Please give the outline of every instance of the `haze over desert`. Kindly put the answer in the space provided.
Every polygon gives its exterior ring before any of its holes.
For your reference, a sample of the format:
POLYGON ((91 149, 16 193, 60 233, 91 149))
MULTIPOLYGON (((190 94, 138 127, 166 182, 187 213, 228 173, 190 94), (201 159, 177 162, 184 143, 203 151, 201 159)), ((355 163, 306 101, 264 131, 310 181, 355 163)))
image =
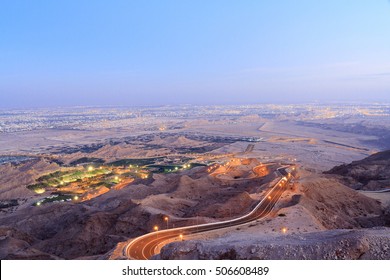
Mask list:
POLYGON ((10 114, 26 114, 19 111, 4 112, 1 116, 2 125, 0 179, 2 250, 1 259, 124 259, 129 258, 178 259, 389 259, 387 248, 389 218, 389 152, 377 152, 389 148, 390 129, 386 122, 390 117, 389 105, 343 104, 336 109, 327 105, 308 104, 302 105, 199 106, 195 111, 186 106, 143 108, 68 108, 70 114, 63 115, 57 110, 34 110, 34 116, 46 116, 47 121, 41 122, 35 129, 36 117, 24 118, 25 126, 19 122, 5 122, 10 114), (143 247, 140 237, 148 233, 154 242, 152 247, 143 247), (73 119, 72 114, 79 116, 88 115, 89 121, 80 123, 73 119), (49 115, 57 115, 55 122, 49 115))
POLYGON ((350 279, 357 280, 380 279, 387 275, 390 257, 390 74, 390 0, 264 1, 189 0, 109 1, 70 0, 64 1, 0 1, 0 243, 1 279, 21 279, 60 280, 69 278, 103 280, 130 279, 241 279, 350 279))

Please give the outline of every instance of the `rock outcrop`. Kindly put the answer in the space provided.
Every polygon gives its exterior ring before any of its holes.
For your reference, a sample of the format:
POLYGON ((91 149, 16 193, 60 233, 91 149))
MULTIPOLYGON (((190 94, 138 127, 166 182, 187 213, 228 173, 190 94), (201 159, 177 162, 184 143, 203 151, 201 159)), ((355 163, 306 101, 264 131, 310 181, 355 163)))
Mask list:
POLYGON ((370 156, 364 159, 359 161, 355 161, 349 164, 344 164, 333 168, 324 174, 332 174, 341 175, 340 179, 344 181, 347 185, 355 189, 362 190, 369 190, 369 191, 385 189, 390 189, 390 150, 385 151, 377 153, 370 156))
POLYGON ((298 192, 294 197, 295 203, 298 203, 310 212, 325 228, 329 229, 346 228, 344 229, 354 228, 380 226, 385 226, 385 219, 383 216, 383 207, 378 201, 363 195, 347 187, 336 180, 331 178, 325 178, 316 176, 301 180, 298 192), (384 219, 377 219, 382 216, 384 219))
POLYGON ((269 178, 261 179, 253 183, 239 182, 235 185, 234 193, 230 188, 220 185, 218 180, 211 176, 205 176, 204 167, 196 167, 182 172, 164 175, 160 174, 153 174, 154 180, 149 184, 131 184, 120 189, 112 190, 90 200, 75 202, 49 203, 37 207, 25 202, 25 207, 0 216, 0 240, 4 240, 0 245, 2 259, 13 259, 17 258, 34 259, 45 259, 60 258, 64 259, 95 258, 100 258, 115 247, 120 242, 148 233, 156 224, 163 228, 168 225, 164 222, 163 217, 168 214, 170 218, 169 226, 183 226, 209 222, 216 214, 227 219, 232 215, 240 215, 249 211, 253 200, 246 190, 256 187, 260 182, 267 183, 269 178))
POLYGON ((216 260, 223 259, 258 260, 331 260, 342 259, 346 260, 363 259, 367 259, 386 260, 390 259, 390 228, 374 228, 372 229, 350 230, 344 230, 340 229, 296 235, 265 236, 265 235, 256 236, 243 234, 237 234, 218 239, 203 241, 194 240, 171 243, 162 248, 161 253, 154 258, 158 259, 168 260, 191 259, 205 260, 210 259, 216 260))

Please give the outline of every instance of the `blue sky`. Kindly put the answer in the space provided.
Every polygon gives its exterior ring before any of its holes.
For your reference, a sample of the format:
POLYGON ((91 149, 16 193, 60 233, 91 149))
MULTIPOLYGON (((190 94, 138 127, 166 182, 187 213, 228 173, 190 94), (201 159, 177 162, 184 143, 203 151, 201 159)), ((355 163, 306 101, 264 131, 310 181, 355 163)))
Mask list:
POLYGON ((219 0, 211 1, 147 1, 83 1, 1 0, 0 5, 0 107, 33 107, 91 105, 150 105, 187 103, 194 104, 223 104, 356 101, 390 101, 390 2, 385 0, 270 1, 266 0, 240 1, 219 0))

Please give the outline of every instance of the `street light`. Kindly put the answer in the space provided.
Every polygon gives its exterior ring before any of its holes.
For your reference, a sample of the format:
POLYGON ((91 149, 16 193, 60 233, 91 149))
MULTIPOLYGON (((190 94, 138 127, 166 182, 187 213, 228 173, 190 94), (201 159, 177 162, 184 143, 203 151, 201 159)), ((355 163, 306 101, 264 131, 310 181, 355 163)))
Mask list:
POLYGON ((166 215, 164 218, 164 222, 165 220, 167 225, 166 228, 168 229, 169 226, 168 221, 169 223, 169 219, 166 215))
POLYGON ((158 238, 158 232, 159 228, 156 224, 153 229, 156 233, 156 237, 158 238))
POLYGON ((284 235, 287 231, 287 228, 285 227, 282 228, 282 232, 284 235))
POLYGON ((183 234, 180 234, 179 237, 182 242, 183 240, 183 234))

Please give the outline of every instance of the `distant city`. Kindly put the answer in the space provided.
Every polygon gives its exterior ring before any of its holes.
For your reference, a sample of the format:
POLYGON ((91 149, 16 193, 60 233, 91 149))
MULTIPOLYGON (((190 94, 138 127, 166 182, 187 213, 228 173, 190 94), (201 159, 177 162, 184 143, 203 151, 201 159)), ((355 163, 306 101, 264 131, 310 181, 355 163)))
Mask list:
POLYGON ((44 109, 30 109, 4 110, 0 112, 0 132, 9 132, 26 131, 44 129, 85 129, 89 128, 97 129, 103 127, 107 128, 118 127, 139 123, 141 117, 144 124, 148 124, 148 119, 165 118, 186 120, 200 118, 212 120, 230 117, 236 118, 242 116, 257 115, 263 118, 269 118, 288 119, 292 118, 296 121, 312 121, 324 119, 357 118, 369 117, 371 123, 383 124, 383 120, 390 116, 390 103, 372 103, 370 104, 311 104, 287 105, 265 104, 252 105, 198 106, 187 105, 139 107, 79 107, 44 109))

